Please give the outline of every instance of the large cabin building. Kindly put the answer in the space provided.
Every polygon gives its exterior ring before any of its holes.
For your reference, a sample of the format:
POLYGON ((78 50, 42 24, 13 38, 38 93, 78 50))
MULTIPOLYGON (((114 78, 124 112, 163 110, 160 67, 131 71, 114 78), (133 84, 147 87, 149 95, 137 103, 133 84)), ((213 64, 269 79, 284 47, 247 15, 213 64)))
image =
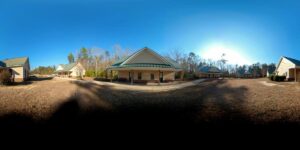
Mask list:
POLYGON ((218 68, 214 66, 203 66, 198 68, 198 72, 197 74, 199 78, 218 78, 223 76, 223 72, 218 68))
POLYGON ((63 77, 81 77, 85 76, 86 71, 82 64, 78 62, 78 63, 62 64, 58 65, 55 72, 58 76, 63 77))
POLYGON ((158 83, 163 82, 174 81, 178 76, 178 79, 183 79, 183 70, 177 62, 168 57, 164 57, 149 48, 145 47, 129 56, 125 58, 121 59, 117 61, 111 66, 107 70, 110 75, 112 71, 117 71, 118 75, 118 79, 124 81, 124 80, 132 83, 135 82, 156 82, 158 83))
POLYGON ((28 57, 22 57, 18 58, 7 59, 0 61, 0 72, 2 72, 4 70, 8 70, 11 74, 12 77, 11 78, 13 82, 22 82, 27 80, 28 79, 29 79, 30 70, 30 66, 29 59, 28 57))
POLYGON ((292 58, 286 57, 281 57, 279 62, 276 68, 275 73, 276 75, 285 76, 286 76, 286 79, 289 80, 300 81, 300 61, 292 58))

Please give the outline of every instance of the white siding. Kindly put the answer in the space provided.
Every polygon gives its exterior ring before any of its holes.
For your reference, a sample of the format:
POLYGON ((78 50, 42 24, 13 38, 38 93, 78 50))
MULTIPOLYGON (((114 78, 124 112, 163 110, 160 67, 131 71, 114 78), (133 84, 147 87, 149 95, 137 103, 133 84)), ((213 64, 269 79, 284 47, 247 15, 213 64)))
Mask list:
POLYGON ((295 68, 295 64, 294 64, 285 58, 282 58, 276 70, 276 74, 279 75, 286 75, 288 79, 289 78, 293 78, 294 76, 293 74, 289 72, 290 67, 291 68, 295 68))
POLYGON ((78 63, 70 70, 71 72, 70 76, 75 77, 77 77, 84 76, 86 71, 85 70, 83 66, 79 63, 78 63))
POLYGON ((63 68, 60 64, 56 69, 56 71, 63 70, 63 68))
POLYGON ((24 73, 23 67, 15 67, 11 68, 13 71, 13 75, 15 79, 23 79, 24 73))

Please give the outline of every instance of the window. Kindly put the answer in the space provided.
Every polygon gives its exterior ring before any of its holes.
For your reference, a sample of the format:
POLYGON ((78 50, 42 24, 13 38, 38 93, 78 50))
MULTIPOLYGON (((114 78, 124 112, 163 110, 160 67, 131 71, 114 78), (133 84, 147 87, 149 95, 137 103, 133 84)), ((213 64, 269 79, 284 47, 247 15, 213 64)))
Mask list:
POLYGON ((154 80, 154 75, 155 74, 151 73, 151 80, 154 80))
POLYGON ((142 78, 142 73, 140 71, 138 74, 138 80, 141 80, 142 78))

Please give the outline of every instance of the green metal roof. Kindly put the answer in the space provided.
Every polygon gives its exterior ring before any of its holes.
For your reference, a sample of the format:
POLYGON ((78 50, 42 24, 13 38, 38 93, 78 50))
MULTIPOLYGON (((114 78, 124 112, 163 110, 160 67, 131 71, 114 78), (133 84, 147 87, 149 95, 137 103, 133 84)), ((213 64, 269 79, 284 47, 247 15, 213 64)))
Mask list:
POLYGON ((132 55, 125 57, 120 59, 115 62, 112 66, 118 66, 128 59, 128 58, 132 56, 132 55))
POLYGON ((221 73, 221 70, 218 68, 214 66, 203 66, 199 68, 199 72, 206 73, 221 73))
POLYGON ((71 64, 66 64, 63 66, 64 70, 69 71, 77 64, 75 63, 69 63, 71 64))
POLYGON ((142 49, 138 51, 137 51, 130 55, 126 57, 124 57, 118 60, 113 64, 111 65, 114 66, 119 66, 120 65, 134 55, 139 52, 146 48, 146 47, 142 49))
POLYGON ((6 64, 4 62, 0 61, 0 67, 6 67, 6 64))
POLYGON ((182 69, 182 67, 174 60, 169 57, 165 57, 166 60, 170 63, 177 69, 182 69))
POLYGON ((56 72, 60 72, 69 71, 77 64, 75 63, 72 63, 68 64, 60 64, 60 67, 61 65, 63 69, 61 70, 56 71, 56 72))
POLYGON ((1 63, 0 61, 0 66, 5 67, 10 67, 23 66, 25 64, 28 59, 28 57, 22 57, 18 58, 8 59, 2 61, 1 63))
POLYGON ((300 61, 292 58, 287 57, 283 57, 285 58, 292 62, 293 63, 297 66, 300 66, 300 61))
POLYGON ((137 63, 133 64, 125 64, 121 66, 113 66, 110 68, 123 68, 138 67, 143 67, 158 68, 171 68, 171 65, 163 64, 157 64, 141 63, 137 63))
POLYGON ((123 68, 138 67, 161 68, 169 68, 182 69, 180 65, 175 61, 172 59, 168 57, 163 57, 158 54, 152 50, 146 47, 145 47, 137 51, 131 55, 120 59, 113 64, 110 68, 123 68), (126 61, 141 51, 145 50, 146 49, 152 51, 156 54, 163 58, 165 62, 167 62, 166 64, 162 64, 148 63, 143 63, 125 64, 121 64, 126 61))

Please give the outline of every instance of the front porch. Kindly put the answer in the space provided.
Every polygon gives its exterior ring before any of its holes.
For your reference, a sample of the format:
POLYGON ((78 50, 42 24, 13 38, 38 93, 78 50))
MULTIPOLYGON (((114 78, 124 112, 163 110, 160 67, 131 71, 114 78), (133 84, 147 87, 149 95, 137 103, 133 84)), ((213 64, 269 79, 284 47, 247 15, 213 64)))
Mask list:
POLYGON ((221 73, 199 73, 198 77, 199 75, 199 78, 218 78, 222 77, 223 74, 221 73))
POLYGON ((10 82, 14 82, 15 80, 14 76, 13 71, 11 68, 5 67, 0 67, 0 76, 3 71, 8 71, 10 74, 10 82))
POLYGON ((129 82, 132 84, 135 83, 141 83, 145 84, 150 83, 159 83, 157 84, 171 82, 177 80, 183 80, 184 72, 182 71, 177 71, 166 69, 157 70, 149 69, 134 69, 130 70, 118 69, 110 69, 108 70, 107 71, 107 78, 112 80, 113 78, 113 74, 117 74, 118 78, 118 81, 122 81, 129 82))
POLYGON ((69 75, 73 72, 69 71, 58 71, 56 72, 59 77, 62 77, 67 78, 72 77, 69 75))

